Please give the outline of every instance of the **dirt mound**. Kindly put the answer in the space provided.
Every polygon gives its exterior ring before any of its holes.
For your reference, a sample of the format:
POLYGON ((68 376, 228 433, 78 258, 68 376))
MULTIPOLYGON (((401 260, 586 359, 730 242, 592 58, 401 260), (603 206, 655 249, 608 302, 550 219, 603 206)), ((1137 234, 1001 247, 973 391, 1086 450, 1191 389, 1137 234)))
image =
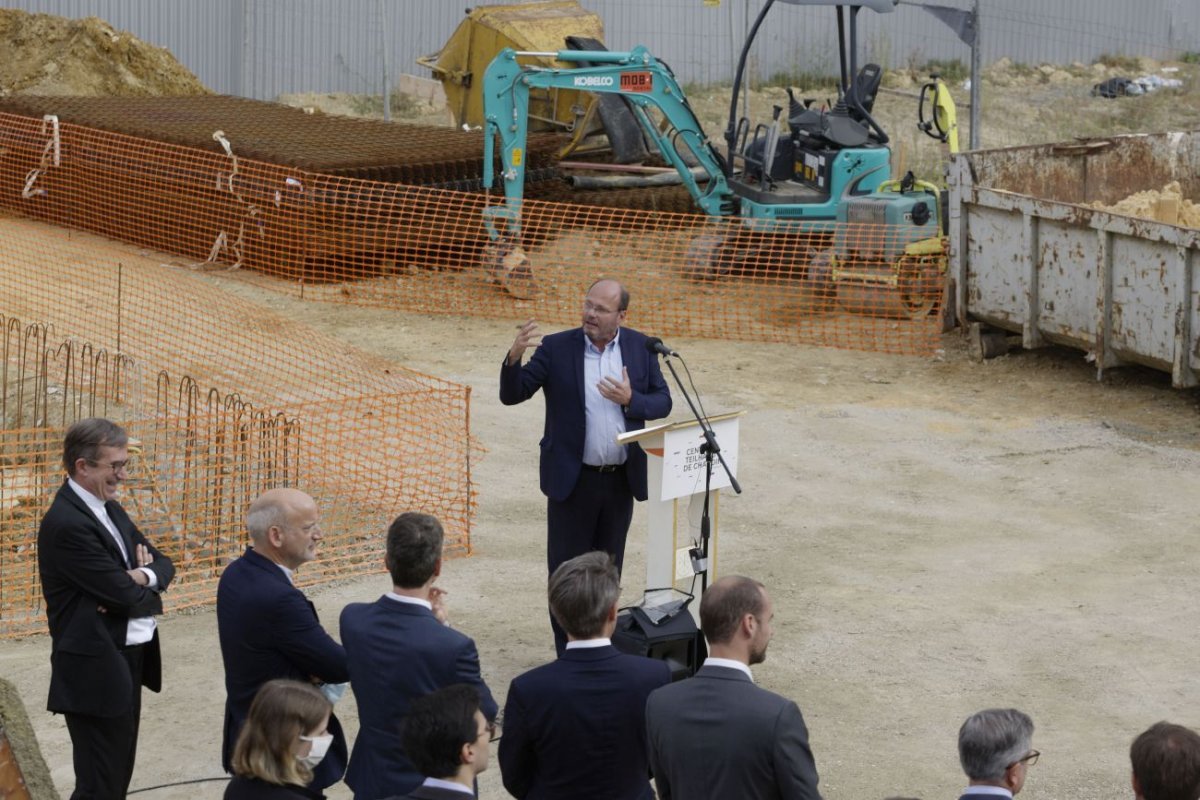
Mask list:
POLYGON ((1151 190, 1135 193, 1110 206, 1095 202, 1092 207, 1125 215, 1155 220, 1169 224, 1192 228, 1200 228, 1200 206, 1183 197, 1180 182, 1173 181, 1160 190, 1151 190))
POLYGON ((0 47, 6 54, 0 61, 0 96, 20 94, 106 96, 146 96, 211 94, 209 90, 166 49, 145 43, 95 17, 77 20, 46 14, 33 14, 18 10, 0 9, 0 47))

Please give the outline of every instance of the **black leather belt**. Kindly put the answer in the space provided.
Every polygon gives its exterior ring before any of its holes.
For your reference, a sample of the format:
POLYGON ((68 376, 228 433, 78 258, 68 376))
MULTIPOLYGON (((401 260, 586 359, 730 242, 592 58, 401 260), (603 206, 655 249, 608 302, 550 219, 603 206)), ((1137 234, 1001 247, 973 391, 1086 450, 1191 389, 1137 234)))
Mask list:
POLYGON ((624 464, 596 465, 582 464, 583 469, 601 473, 609 473, 617 471, 624 468, 624 464))

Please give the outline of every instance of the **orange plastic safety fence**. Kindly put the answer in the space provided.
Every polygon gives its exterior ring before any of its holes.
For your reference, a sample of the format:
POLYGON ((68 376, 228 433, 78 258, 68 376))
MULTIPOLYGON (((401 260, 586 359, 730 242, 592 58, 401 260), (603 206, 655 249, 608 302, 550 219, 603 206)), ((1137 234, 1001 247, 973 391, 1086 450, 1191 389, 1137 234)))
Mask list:
POLYGON ((272 313, 206 283, 188 269, 170 265, 93 235, 0 215, 0 412, 0 638, 44 630, 36 565, 36 526, 63 478, 61 444, 64 427, 82 416, 103 415, 121 422, 140 443, 122 501, 154 544, 172 556, 180 572, 166 599, 169 610, 212 601, 219 572, 247 543, 241 521, 248 503, 264 489, 288 484, 311 493, 321 509, 324 538, 321 557, 298 573, 305 584, 381 569, 384 533, 392 517, 405 510, 424 510, 443 520, 449 553, 469 553, 474 497, 469 469, 479 450, 469 434, 469 388, 412 371, 319 334, 298 321, 272 313))
MULTIPOLYGON (((200 260, 211 259, 243 266, 242 276, 315 299, 418 310, 574 324, 584 288, 599 275, 620 278, 632 293, 631 323, 655 334, 805 343, 906 354, 929 354, 937 347, 947 256, 934 222, 922 227, 883 218, 883 204, 861 204, 845 222, 747 221, 613 207, 614 197, 633 200, 634 191, 580 193, 586 206, 526 199, 520 209, 519 236, 498 223, 509 242, 494 246, 483 221, 485 209, 504 204, 503 197, 329 175, 239 158, 236 135, 210 150, 0 113, 0 205, 24 215, 81 228, 200 260), (531 282, 507 270, 520 264, 518 243, 530 261, 531 282)), ((938 199, 930 194, 925 211, 931 213, 938 199)))

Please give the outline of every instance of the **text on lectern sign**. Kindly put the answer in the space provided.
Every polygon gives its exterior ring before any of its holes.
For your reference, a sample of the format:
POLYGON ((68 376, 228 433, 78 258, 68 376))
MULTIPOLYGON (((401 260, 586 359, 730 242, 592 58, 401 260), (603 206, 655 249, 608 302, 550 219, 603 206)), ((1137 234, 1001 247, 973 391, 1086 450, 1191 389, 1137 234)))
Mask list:
MULTIPOLYGON (((669 500, 703 492, 705 488, 706 456, 702 449, 705 440, 701 431, 696 427, 690 427, 665 431, 663 451, 662 500, 669 500)), ((738 462, 738 420, 733 418, 713 422, 712 427, 723 456, 731 471, 736 475, 738 462)), ((714 457, 710 489, 730 487, 730 481, 718 460, 714 457)))

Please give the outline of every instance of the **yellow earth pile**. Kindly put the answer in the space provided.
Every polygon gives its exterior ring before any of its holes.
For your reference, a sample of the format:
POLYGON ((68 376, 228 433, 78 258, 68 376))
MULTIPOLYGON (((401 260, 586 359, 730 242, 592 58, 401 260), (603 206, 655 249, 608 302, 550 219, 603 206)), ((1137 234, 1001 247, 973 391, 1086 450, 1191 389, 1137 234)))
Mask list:
POLYGON ((106 96, 150 96, 211 94, 209 90, 166 49, 149 44, 94 17, 79 20, 0 8, 0 96, 15 94, 106 96))
POLYGON ((1168 224, 1200 229, 1200 205, 1184 198, 1179 182, 1173 181, 1160 190, 1151 190, 1135 193, 1111 206, 1096 202, 1091 205, 1095 208, 1129 216, 1150 219, 1168 224))

